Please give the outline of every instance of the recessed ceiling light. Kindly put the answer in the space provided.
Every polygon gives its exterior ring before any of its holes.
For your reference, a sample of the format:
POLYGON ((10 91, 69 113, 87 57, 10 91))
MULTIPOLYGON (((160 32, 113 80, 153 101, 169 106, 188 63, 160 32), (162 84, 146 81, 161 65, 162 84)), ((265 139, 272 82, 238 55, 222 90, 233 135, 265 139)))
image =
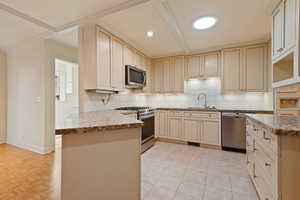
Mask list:
POLYGON ((198 30, 203 30, 208 29, 212 27, 216 24, 217 20, 215 17, 209 16, 204 16, 206 17, 201 17, 198 19, 193 23, 193 27, 198 30))
POLYGON ((154 36, 154 32, 152 31, 147 31, 147 36, 151 38, 152 37, 154 36))

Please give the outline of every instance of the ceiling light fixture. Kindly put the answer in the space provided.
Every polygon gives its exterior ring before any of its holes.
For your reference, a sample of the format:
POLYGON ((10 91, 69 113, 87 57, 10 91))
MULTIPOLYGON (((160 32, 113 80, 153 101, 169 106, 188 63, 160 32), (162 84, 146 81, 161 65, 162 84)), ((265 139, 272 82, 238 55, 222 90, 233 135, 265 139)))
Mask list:
POLYGON ((147 31, 147 36, 150 38, 154 36, 154 32, 152 31, 147 31))
POLYGON ((204 30, 208 29, 212 27, 216 24, 217 20, 215 17, 209 16, 204 16, 206 17, 201 17, 195 21, 194 20, 193 26, 195 29, 200 30, 204 30))

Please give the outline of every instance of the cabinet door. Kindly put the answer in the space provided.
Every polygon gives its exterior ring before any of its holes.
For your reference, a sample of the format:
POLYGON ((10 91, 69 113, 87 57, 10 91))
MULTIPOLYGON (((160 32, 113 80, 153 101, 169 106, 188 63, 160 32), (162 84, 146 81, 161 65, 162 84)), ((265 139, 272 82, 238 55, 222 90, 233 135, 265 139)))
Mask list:
POLYGON ((123 89, 124 77, 125 76, 124 74, 123 55, 123 47, 121 43, 114 39, 112 39, 111 45, 112 49, 111 54, 112 59, 111 60, 111 85, 113 89, 121 90, 123 89))
POLYGON ((160 120, 161 122, 160 117, 160 111, 155 111, 155 136, 156 138, 160 136, 160 120))
POLYGON ((170 81, 170 92, 176 92, 175 84, 176 80, 175 73, 176 73, 175 64, 175 58, 173 57, 171 58, 170 59, 170 70, 169 75, 170 79, 169 83, 170 81))
POLYGON ((227 50, 223 50, 223 56, 222 75, 222 87, 223 91, 239 91, 240 89, 240 76, 242 53, 241 49, 231 49, 227 50))
POLYGON ((175 57, 174 60, 173 67, 175 70, 174 74, 175 74, 173 90, 175 92, 183 92, 184 90, 184 57, 182 56, 177 56, 179 57, 175 57))
POLYGON ((111 74, 111 59, 110 54, 111 50, 110 41, 110 37, 102 32, 98 30, 97 49, 97 87, 103 89, 111 89, 111 78, 110 80, 111 74))
POLYGON ((164 70, 163 77, 163 92, 170 92, 170 59, 168 58, 166 59, 164 59, 163 64, 163 72, 164 70))
POLYGON ((124 47, 124 65, 132 65, 133 67, 133 57, 131 49, 127 48, 129 47, 124 47))
POLYGON ((183 122, 183 130, 185 137, 185 139, 186 141, 200 143, 200 136, 202 127, 202 122, 199 120, 188 119, 184 119, 183 122))
POLYGON ((166 111, 160 111, 159 116, 160 123, 159 126, 159 137, 166 138, 167 138, 169 134, 168 133, 168 112, 166 111))
POLYGON ((154 91, 157 92, 161 92, 163 91, 162 86, 163 88, 163 72, 164 74, 163 67, 163 62, 159 61, 155 61, 154 66, 154 91))
POLYGON ((283 37, 284 17, 284 10, 282 6, 281 6, 274 12, 273 17, 273 28, 272 33, 273 31, 272 37, 272 41, 273 45, 272 50, 273 48, 273 57, 277 57, 283 50, 283 37))
POLYGON ((169 137, 173 139, 180 139, 180 140, 184 139, 184 135, 182 133, 182 120, 181 118, 169 117, 168 120, 168 125, 169 137))
POLYGON ((188 73, 187 77, 190 78, 199 78, 201 75, 201 57, 199 56, 191 56, 187 58, 187 73, 188 73))
POLYGON ((214 53, 216 54, 212 54, 204 55, 203 58, 203 66, 204 76, 207 77, 215 77, 219 76, 219 65, 220 67, 219 58, 219 53, 214 53))
POLYGON ((296 0, 285 0, 284 3, 284 46, 285 50, 287 50, 291 48, 295 45, 296 37, 296 12, 297 4, 296 0))
POLYGON ((147 58, 145 58, 145 62, 146 78, 146 87, 143 88, 143 91, 146 92, 151 92, 152 90, 152 85, 153 85, 152 81, 153 73, 152 75, 153 70, 152 69, 151 60, 147 58))
POLYGON ((203 121, 203 128, 201 132, 201 143, 204 144, 214 145, 219 146, 221 145, 220 130, 220 126, 219 121, 203 121))
POLYGON ((245 50, 245 58, 246 78, 246 90, 249 91, 264 91, 265 89, 266 69, 266 57, 267 51, 266 46, 262 45, 260 46, 247 47, 245 50))

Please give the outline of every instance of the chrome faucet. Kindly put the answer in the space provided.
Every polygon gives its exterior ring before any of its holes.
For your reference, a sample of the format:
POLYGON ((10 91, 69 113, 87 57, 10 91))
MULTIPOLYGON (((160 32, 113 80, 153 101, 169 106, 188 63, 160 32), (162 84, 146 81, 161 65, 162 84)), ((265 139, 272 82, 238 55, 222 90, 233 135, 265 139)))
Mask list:
POLYGON ((204 107, 207 108, 208 107, 207 104, 207 94, 203 93, 199 93, 197 99, 198 104, 200 104, 200 98, 203 97, 204 97, 204 107))

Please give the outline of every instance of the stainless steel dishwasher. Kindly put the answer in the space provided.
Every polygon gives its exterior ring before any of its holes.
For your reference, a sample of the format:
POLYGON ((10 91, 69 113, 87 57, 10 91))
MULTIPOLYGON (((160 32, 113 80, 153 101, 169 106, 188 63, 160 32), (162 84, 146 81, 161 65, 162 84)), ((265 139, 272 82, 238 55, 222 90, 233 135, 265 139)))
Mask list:
POLYGON ((231 151, 246 152, 246 118, 244 114, 236 113, 222 113, 222 149, 225 150, 231 151))

